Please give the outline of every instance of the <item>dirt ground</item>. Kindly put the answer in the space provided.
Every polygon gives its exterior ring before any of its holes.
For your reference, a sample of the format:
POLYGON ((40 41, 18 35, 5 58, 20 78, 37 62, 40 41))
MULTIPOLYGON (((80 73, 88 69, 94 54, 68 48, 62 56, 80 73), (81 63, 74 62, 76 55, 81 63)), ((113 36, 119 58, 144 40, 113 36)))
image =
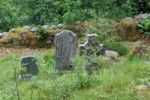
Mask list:
POLYGON ((24 56, 28 55, 32 55, 32 54, 45 52, 49 50, 49 49, 42 48, 38 49, 22 48, 0 48, 0 58, 6 56, 7 55, 11 55, 16 54, 24 56))

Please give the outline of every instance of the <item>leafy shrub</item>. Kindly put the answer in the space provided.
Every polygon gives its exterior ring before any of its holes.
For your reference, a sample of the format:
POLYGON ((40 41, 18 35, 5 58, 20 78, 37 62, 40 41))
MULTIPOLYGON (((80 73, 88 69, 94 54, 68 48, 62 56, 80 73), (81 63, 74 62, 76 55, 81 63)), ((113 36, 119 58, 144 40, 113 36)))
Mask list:
POLYGON ((18 26, 20 26, 30 24, 40 25, 44 24, 65 22, 68 23, 73 23, 77 21, 90 20, 88 19, 101 17, 108 18, 122 18, 128 16, 132 16, 137 13, 150 11, 150 2, 147 0, 62 0, 13 0, 1 0, 0 9, 0 27, 2 30, 6 30, 6 31, 13 27, 18 26))
POLYGON ((144 22, 139 24, 138 27, 142 34, 143 33, 149 35, 150 35, 150 17, 148 18, 144 21, 144 22))
POLYGON ((121 55, 126 55, 128 53, 128 49, 120 43, 118 42, 104 42, 104 43, 108 49, 113 50, 117 52, 121 55))
POLYGON ((86 33, 91 34, 92 33, 96 33, 98 35, 100 43, 101 42, 107 40, 107 39, 112 41, 116 41, 117 40, 118 42, 118 39, 116 39, 118 36, 116 32, 115 31, 115 27, 114 26, 115 22, 112 20, 104 18, 99 18, 95 20, 94 20, 89 23, 88 22, 88 27, 86 31, 86 33))
POLYGON ((77 21, 83 21, 87 19, 94 18, 96 16, 94 12, 95 11, 90 10, 86 11, 87 10, 80 10, 82 9, 79 10, 69 11, 64 14, 63 17, 63 21, 66 23, 73 23, 77 21))
POLYGON ((91 87, 91 82, 92 82, 90 77, 88 75, 84 74, 77 73, 77 78, 78 88, 80 89, 87 88, 91 87))
POLYGON ((39 27, 37 37, 39 40, 44 40, 48 37, 47 30, 43 28, 40 26, 39 27))

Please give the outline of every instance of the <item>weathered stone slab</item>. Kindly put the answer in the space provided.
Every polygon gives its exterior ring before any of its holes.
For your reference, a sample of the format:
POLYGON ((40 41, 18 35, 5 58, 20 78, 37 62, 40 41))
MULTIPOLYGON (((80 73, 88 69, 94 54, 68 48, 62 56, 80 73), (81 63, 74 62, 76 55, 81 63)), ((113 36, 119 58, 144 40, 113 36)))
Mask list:
POLYGON ((67 70, 72 70, 76 67, 75 66, 74 58, 76 54, 77 44, 77 35, 72 32, 68 30, 65 30, 55 35, 55 38, 54 43, 56 47, 56 69, 60 71, 67 70))
POLYGON ((21 65, 22 69, 24 69, 22 73, 23 74, 29 74, 34 75, 38 74, 39 70, 38 71, 37 60, 34 56, 25 56, 21 58, 21 65))

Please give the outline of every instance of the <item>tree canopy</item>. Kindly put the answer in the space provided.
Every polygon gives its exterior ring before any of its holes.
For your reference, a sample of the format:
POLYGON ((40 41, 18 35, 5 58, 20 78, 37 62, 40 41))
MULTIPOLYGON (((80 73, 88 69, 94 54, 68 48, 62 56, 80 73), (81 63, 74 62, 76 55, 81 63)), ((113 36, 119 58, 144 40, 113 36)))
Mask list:
POLYGON ((132 16, 139 13, 143 13, 150 12, 150 1, 148 0, 1 0, 0 7, 0 30, 7 31, 12 27, 20 26, 25 25, 39 25, 43 24, 60 23, 60 22, 67 23, 72 23, 76 21, 81 21, 99 17, 116 18, 121 18, 127 16, 132 16))

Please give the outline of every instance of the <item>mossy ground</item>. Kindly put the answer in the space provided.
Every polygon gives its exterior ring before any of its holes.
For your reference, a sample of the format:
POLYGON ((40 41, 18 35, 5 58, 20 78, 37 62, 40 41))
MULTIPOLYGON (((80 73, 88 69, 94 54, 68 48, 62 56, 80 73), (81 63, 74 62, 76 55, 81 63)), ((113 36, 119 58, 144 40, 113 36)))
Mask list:
MULTIPOLYGON (((149 100, 150 96, 150 92, 146 92, 145 94, 138 94, 135 88, 138 85, 142 84, 146 84, 146 85, 150 84, 150 56, 136 57, 129 59, 128 55, 123 56, 119 58, 115 61, 102 57, 100 57, 99 62, 102 65, 99 74, 93 74, 92 76, 88 76, 83 70, 84 61, 83 57, 77 55, 76 60, 76 68, 75 72, 69 73, 64 74, 60 75, 54 72, 54 50, 49 50, 49 51, 37 53, 33 54, 39 59, 39 66, 40 72, 38 76, 34 76, 31 80, 25 81, 17 80, 18 87, 16 88, 16 82, 15 77, 19 78, 18 77, 20 70, 20 54, 7 55, 7 56, 0 58, 0 100, 18 100, 17 92, 17 88, 18 88, 19 92, 19 99, 22 100, 149 100), (15 75, 15 71, 18 73, 15 75)), ((139 44, 138 43, 121 43, 126 45, 130 51, 135 44, 139 44)))

